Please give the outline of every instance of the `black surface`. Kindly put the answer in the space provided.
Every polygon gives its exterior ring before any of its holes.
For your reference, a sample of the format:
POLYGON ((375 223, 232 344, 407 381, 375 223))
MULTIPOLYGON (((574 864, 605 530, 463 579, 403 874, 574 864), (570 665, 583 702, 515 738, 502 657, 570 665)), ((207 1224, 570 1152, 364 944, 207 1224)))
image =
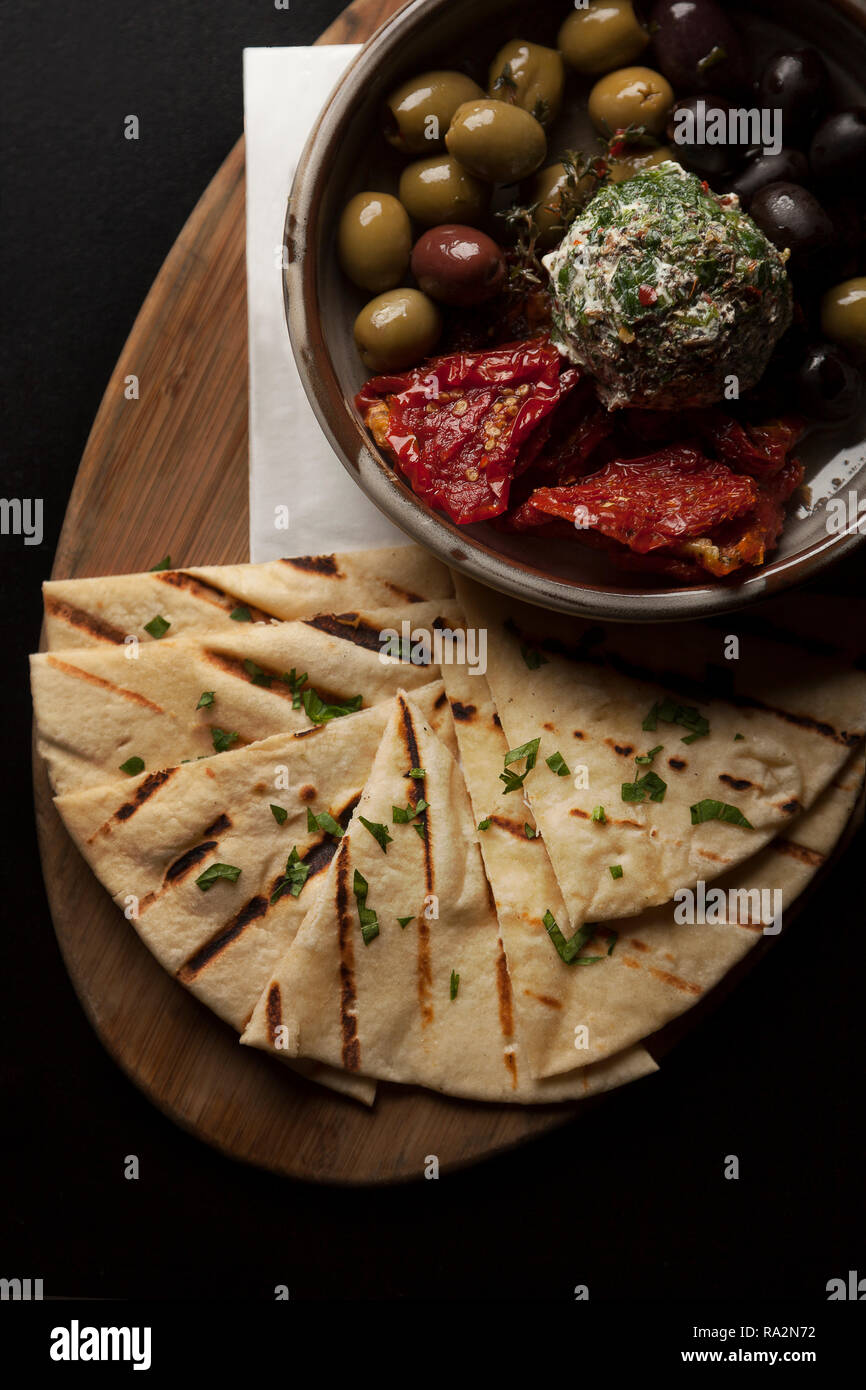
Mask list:
POLYGON ((52 4, 4 0, 0 109, 3 131, 3 494, 44 497, 46 536, 40 549, 2 536, 3 866, 3 1214, 1 1275, 43 1277, 47 1296, 272 1298, 274 1284, 287 1283, 294 1298, 569 1298, 576 1283, 588 1283, 592 1299, 824 1298, 827 1279, 865 1265, 862 1217, 864 1010, 863 837, 815 905, 699 1033, 667 1059, 662 1073, 608 1099, 567 1130, 463 1174, 391 1190, 350 1192, 294 1184, 233 1164, 178 1130, 140 1095, 110 1061, 84 1018, 61 964, 44 898, 32 824, 26 655, 38 642, 40 580, 47 575, 74 473, 105 384, 142 300, 190 210, 242 129, 241 50, 246 45, 310 42, 340 10, 339 0, 293 0, 287 15, 265 0, 141 0, 130 6, 91 0, 52 4), (120 138, 122 116, 139 113, 143 138, 134 146, 120 138), (741 1180, 725 1182, 722 1164, 729 1153, 740 1156, 741 1180), (139 1155, 140 1181, 123 1180, 124 1156, 139 1155))

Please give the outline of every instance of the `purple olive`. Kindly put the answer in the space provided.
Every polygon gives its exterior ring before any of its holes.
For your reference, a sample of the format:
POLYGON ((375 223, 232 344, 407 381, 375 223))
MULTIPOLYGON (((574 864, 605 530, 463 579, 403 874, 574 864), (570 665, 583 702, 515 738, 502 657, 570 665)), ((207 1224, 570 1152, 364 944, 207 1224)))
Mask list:
POLYGON ((750 215, 765 234, 779 249, 790 249, 792 265, 804 266, 817 254, 833 244, 836 234, 833 222, 818 201, 809 191, 794 183, 779 181, 761 188, 751 201, 750 215))
POLYGON ((769 184, 781 181, 801 185, 810 182, 810 172, 807 158, 801 151, 784 146, 777 154, 757 153, 749 158, 741 171, 730 185, 730 190, 738 195, 744 208, 748 209, 752 200, 761 189, 769 184))
POLYGON ((420 287, 429 297, 445 304, 467 306, 479 304, 493 297, 501 288, 506 272, 504 256, 499 246, 486 234, 470 227, 457 224, 445 224, 430 229, 419 238, 412 252, 411 269, 420 287))
POLYGON ((863 170, 866 165, 866 107, 857 107, 838 112, 824 120, 814 135, 809 152, 810 162, 816 178, 833 182, 851 181, 852 186, 862 182, 863 170))
POLYGON ((738 90, 744 83, 744 69, 741 44, 723 9, 712 0, 656 0, 651 13, 650 27, 658 68, 675 88, 701 92, 738 90))
POLYGON ((781 110, 783 139, 796 144, 799 137, 811 132, 816 118, 826 106, 830 88, 830 79, 824 60, 815 48, 801 48, 794 50, 777 52, 767 61, 757 85, 757 94, 760 107, 781 110))
POLYGON ((712 112, 720 111, 726 115, 732 108, 727 98, 708 94, 678 100, 672 109, 667 129, 667 136, 674 144, 677 156, 687 168, 707 177, 716 178, 730 173, 742 160, 744 152, 742 145, 709 143, 703 136, 714 134, 712 112), (687 121, 680 113, 688 112, 693 119, 687 121), (684 138, 693 135, 694 139, 684 138))
POLYGON ((808 414, 827 423, 840 423, 852 417, 858 410, 863 400, 864 388, 863 377, 847 356, 835 343, 819 342, 809 348, 801 363, 795 379, 798 405, 808 414))

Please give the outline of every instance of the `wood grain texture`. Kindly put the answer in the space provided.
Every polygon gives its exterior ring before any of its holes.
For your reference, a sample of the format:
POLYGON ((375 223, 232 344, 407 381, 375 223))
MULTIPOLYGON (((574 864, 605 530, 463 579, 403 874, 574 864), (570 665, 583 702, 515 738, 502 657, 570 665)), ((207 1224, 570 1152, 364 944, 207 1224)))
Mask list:
MULTIPOLYGON (((41 760, 33 758, 37 827, 49 902, 64 961, 85 1011, 109 1053, 152 1101, 179 1125, 231 1156, 292 1176, 316 1181, 373 1183, 421 1177, 426 1155, 437 1154, 443 1170, 475 1161, 563 1122, 574 1108, 525 1108, 473 1105, 406 1088, 383 1090, 372 1113, 300 1079, 271 1058, 239 1045, 234 1033, 163 972, 86 866, 58 820, 41 760)), ((204 193, 154 282, 108 384, 80 465, 57 550, 53 578, 145 570, 168 552, 177 565, 228 563, 248 560, 248 391, 244 215, 244 146, 240 139, 204 193), (125 378, 132 373, 141 381, 138 401, 125 399, 125 378)), ((321 37, 320 43, 361 43, 400 6, 393 0, 356 0, 321 37)))

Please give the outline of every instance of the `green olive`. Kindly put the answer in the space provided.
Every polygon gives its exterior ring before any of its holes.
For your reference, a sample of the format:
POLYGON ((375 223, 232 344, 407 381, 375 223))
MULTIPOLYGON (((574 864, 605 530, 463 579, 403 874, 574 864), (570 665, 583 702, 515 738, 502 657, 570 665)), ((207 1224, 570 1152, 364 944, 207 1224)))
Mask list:
POLYGON ((443 154, 409 164, 404 170, 399 183, 400 201, 413 219, 428 228, 444 223, 455 223, 478 226, 485 218, 490 198, 489 187, 468 172, 451 155, 443 154))
POLYGON ((605 134, 633 126, 642 126, 651 134, 659 135, 663 132, 674 95, 671 86, 661 74, 648 68, 638 66, 619 69, 602 78, 593 86, 588 99, 589 114, 596 129, 605 134))
POLYGON ((446 145, 450 153, 471 173, 490 182, 507 184, 528 177, 542 164, 546 151, 546 137, 542 126, 529 112, 518 106, 494 99, 466 102, 458 108, 446 136, 446 145))
POLYGON ((827 337, 850 348, 858 355, 866 350, 866 277, 860 276, 845 281, 826 292, 821 301, 821 329, 827 337))
POLYGON ((362 192, 350 200, 343 212, 338 229, 338 255, 344 271, 355 284, 370 291, 380 292, 398 285, 407 268, 411 252, 412 240, 410 221, 404 206, 392 195, 375 192, 362 192))
POLYGON ((589 75, 602 74, 634 61, 648 44, 649 37, 636 18, 631 0, 590 0, 588 7, 576 10, 568 16, 560 28, 557 42, 566 62, 578 72, 589 75))
POLYGON ((358 314, 354 327, 355 342, 363 362, 374 372, 398 371, 418 364, 435 347, 441 332, 442 325, 439 313, 433 301, 417 289, 401 288, 392 290, 373 299, 358 314))
POLYGON ((433 70, 422 74, 404 83, 389 95, 385 104, 385 135, 391 144, 405 154, 431 154, 443 148, 444 136, 456 110, 463 102, 484 96, 483 91, 472 79, 457 71, 433 70))
POLYGON ((669 146, 661 146, 648 151, 638 147, 610 161, 608 165, 608 176, 612 182, 617 183, 627 180, 644 169, 652 167, 666 161, 678 162, 676 153, 669 146))
POLYGON ((488 89, 491 95, 529 111, 545 126, 553 122, 561 109, 565 78, 563 58, 557 50, 521 40, 513 40, 499 50, 489 70, 488 89))
POLYGON ((563 237, 565 230, 563 219, 563 199, 574 209, 583 205, 596 189, 597 181, 589 174, 575 182, 563 163, 559 163, 541 169, 522 193, 521 201, 534 208, 534 221, 538 231, 537 244, 540 250, 547 250, 556 245, 563 237))

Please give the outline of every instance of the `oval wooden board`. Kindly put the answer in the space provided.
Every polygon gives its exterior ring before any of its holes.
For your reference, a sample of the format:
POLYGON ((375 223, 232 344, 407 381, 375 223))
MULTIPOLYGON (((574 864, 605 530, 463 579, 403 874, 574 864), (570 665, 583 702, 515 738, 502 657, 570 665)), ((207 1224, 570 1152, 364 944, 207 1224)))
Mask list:
MULTIPOLYGON (((228 1154, 293 1177, 332 1182, 383 1182, 422 1176, 425 1155, 436 1154, 443 1169, 470 1163, 564 1122, 574 1111, 560 1107, 520 1108, 471 1105, 419 1091, 385 1088, 371 1112, 298 1078, 263 1054, 239 1046, 235 1034, 165 974, 127 924, 74 848, 56 814, 42 761, 34 758, 34 785, 40 850, 50 907, 63 958, 83 1007, 106 1048, 135 1083, 175 1122, 228 1154)), ((67 511, 52 574, 54 578, 146 570, 166 552, 183 565, 240 562, 248 559, 248 400, 244 212, 244 147, 241 139, 211 182, 177 240, 146 299, 110 380, 86 446, 67 511), (124 381, 130 373, 140 377, 140 400, 125 400, 124 381)), ((361 43, 399 7, 398 0, 356 0, 321 37, 320 43, 361 43)))
MULTIPOLYGON (((594 1105, 517 1108, 471 1104, 408 1088, 383 1088, 370 1111, 299 1078, 264 1054, 239 1046, 236 1035, 167 975, 129 927, 70 841, 54 808, 43 763, 34 756, 34 787, 38 836, 48 898, 60 949, 81 1004, 108 1052, 149 1099, 180 1126, 229 1155, 298 1179, 343 1183, 395 1182, 422 1176, 426 1154, 437 1154, 442 1171, 477 1161, 589 1112, 594 1105)), ((166 552, 181 565, 243 562, 248 559, 248 400, 244 215, 244 146, 240 139, 204 193, 167 258, 138 316, 106 390, 80 465, 57 550, 53 578, 144 571, 166 552), (140 400, 126 401, 123 384, 130 373, 140 378, 140 400)), ((319 43, 361 43, 399 7, 399 0, 355 0, 320 38, 319 43)), ((652 1055, 660 1057, 731 991, 746 963, 705 1001, 652 1040, 652 1055)), ((747 958, 752 963, 770 943, 766 938, 747 958)))

